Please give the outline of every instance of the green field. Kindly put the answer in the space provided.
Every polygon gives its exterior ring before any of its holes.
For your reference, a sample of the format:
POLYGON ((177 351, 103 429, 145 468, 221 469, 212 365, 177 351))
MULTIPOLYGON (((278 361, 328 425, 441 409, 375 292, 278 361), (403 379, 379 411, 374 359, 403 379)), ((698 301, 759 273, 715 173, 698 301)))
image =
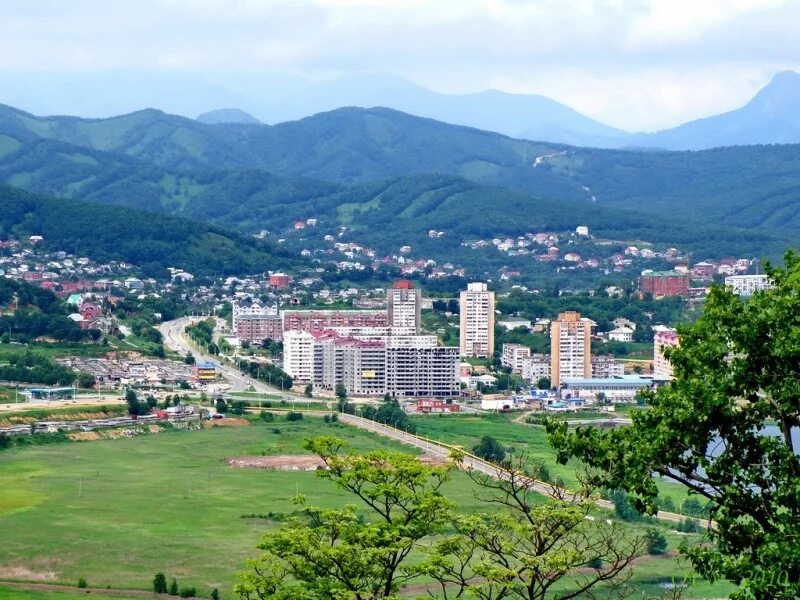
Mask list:
MULTIPOLYGON (((72 585, 83 576, 91 587, 148 589, 156 571, 176 578, 181 586, 195 586, 204 597, 216 586, 228 598, 237 572, 244 567, 246 558, 256 556, 259 537, 295 509, 290 499, 299 491, 314 504, 333 507, 353 500, 313 473, 230 468, 224 460, 230 456, 292 454, 300 453, 303 439, 328 432, 346 439, 357 451, 380 447, 412 452, 383 438, 341 424, 325 425, 319 417, 299 422, 278 421, 248 426, 172 432, 106 441, 65 443, 12 449, 0 452, 0 579, 37 580, 72 585)), ((633 581, 639 590, 658 591, 657 584, 685 571, 672 557, 646 559, 636 570, 633 581)), ((487 508, 475 499, 473 483, 458 473, 445 491, 465 513, 487 508)), ((70 595, 0 590, 0 598, 19 600, 74 600, 70 595)), ((723 596, 703 585, 693 590, 692 597, 723 596)), ((673 550, 685 537, 662 528, 673 550)), ((510 427, 498 419, 483 419, 492 428, 510 427)), ((463 426, 473 435, 478 426, 465 420, 463 426)), ((451 420, 431 417, 428 423, 458 423, 451 420)))
MULTIPOLYGON (((41 591, 32 591, 12 589, 7 587, 0 586, 0 600, 85 600, 88 595, 84 592, 82 593, 77 591, 73 593, 41 591)), ((105 596, 92 593, 89 597, 93 600, 119 600, 119 596, 105 596)))

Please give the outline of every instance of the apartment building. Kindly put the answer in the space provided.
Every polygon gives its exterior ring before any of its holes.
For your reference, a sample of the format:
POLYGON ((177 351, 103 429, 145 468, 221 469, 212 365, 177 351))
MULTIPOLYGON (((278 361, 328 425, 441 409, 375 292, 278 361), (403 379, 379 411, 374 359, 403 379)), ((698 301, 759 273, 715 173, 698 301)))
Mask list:
POLYGON ((242 304, 234 303, 232 306, 232 328, 235 332, 238 321, 253 317, 278 317, 278 311, 276 306, 264 306, 254 301, 252 304, 242 304))
POLYGON ((311 382, 313 379, 314 365, 314 336, 310 333, 305 331, 292 330, 284 332, 283 340, 284 350, 284 359, 283 370, 291 376, 294 380, 305 382, 311 382))
POLYGON ((486 283, 468 283, 468 290, 460 292, 460 355, 487 358, 492 357, 494 350, 495 292, 488 291, 486 283))
POLYGON ((387 290, 387 301, 388 321, 390 326, 401 328, 413 328, 415 333, 419 333, 421 324, 421 309, 422 303, 421 290, 414 288, 412 283, 406 280, 402 280, 396 282, 391 289, 387 290))
POLYGON ((544 377, 551 378, 551 357, 546 354, 539 354, 533 353, 530 357, 523 359, 521 373, 522 378, 534 384, 544 377))
POLYGON ((233 329, 235 335, 241 340, 260 343, 268 339, 279 341, 283 340, 283 326, 281 318, 276 315, 247 315, 249 316, 239 316, 233 329))
POLYGON ((311 332, 332 327, 389 327, 387 311, 378 310, 282 310, 283 328, 284 333, 290 331, 302 331, 311 332))
POLYGON ((671 271, 655 272, 651 271, 642 273, 639 279, 639 289, 642 294, 649 294, 656 298, 675 296, 688 296, 690 278, 688 274, 671 271))
POLYGON ((591 366, 592 378, 612 378, 624 375, 624 366, 622 362, 615 360, 613 356, 606 355, 591 356, 591 366))
POLYGON ((502 366, 511 369, 513 373, 521 374, 523 367, 523 361, 531 356, 531 349, 521 344, 507 343, 503 345, 501 361, 502 366))
POLYGON ((676 331, 672 329, 665 328, 655 332, 654 337, 653 378, 658 379, 673 379, 673 368, 670 362, 664 355, 664 350, 668 348, 677 346, 679 342, 679 337, 676 331))
POLYGON ((364 340, 341 336, 332 330, 314 332, 313 367, 313 383, 316 388, 331 391, 339 384, 343 384, 351 396, 381 396, 387 393, 398 398, 454 397, 458 395, 460 390, 458 375, 459 353, 456 347, 437 347, 435 336, 389 336, 380 341, 364 340))
POLYGON ((590 319, 583 317, 577 311, 568 311, 559 314, 557 319, 551 322, 551 376, 553 388, 560 386, 564 378, 573 378, 577 377, 590 378, 592 374, 591 361, 591 331, 594 324, 590 319))
POLYGON ((732 288, 733 292, 740 296, 752 296, 755 292, 769 289, 773 286, 766 274, 754 274, 750 275, 736 275, 725 277, 725 286, 732 288))

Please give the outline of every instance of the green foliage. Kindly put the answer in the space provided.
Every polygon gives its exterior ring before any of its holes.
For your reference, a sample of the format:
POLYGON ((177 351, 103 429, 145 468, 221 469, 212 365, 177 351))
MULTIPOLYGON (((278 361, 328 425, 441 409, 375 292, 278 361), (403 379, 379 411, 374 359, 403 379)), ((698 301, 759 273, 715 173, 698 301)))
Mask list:
POLYGON ((179 592, 178 584, 177 583, 176 579, 173 578, 170 583, 169 587, 168 592, 170 595, 177 596, 179 592))
POLYGON ((313 398, 313 385, 309 384, 305 387, 304 391, 304 395, 309 398, 313 398))
POLYGON ((647 553, 651 555, 660 555, 665 553, 667 548, 667 540, 663 534, 658 530, 654 528, 649 528, 645 533, 645 540, 647 553))
POLYGON ((299 421, 303 420, 304 416, 303 413, 299 412, 289 411, 286 415, 286 420, 290 422, 299 421))
POLYGON ((166 578, 163 573, 160 572, 155 575, 153 582, 153 589, 154 593, 159 594, 167 593, 168 590, 166 578))
MULTIPOLYGON (((703 316, 693 325, 679 327, 680 345, 667 352, 676 376, 669 385, 647 395, 649 409, 632 411, 632 426, 610 431, 581 427, 569 432, 565 424, 550 423, 547 429, 563 463, 571 457, 580 458, 596 470, 595 482, 629 491, 636 507, 649 513, 656 510, 657 490, 653 473, 678 482, 709 503, 709 515, 716 523, 708 532, 715 545, 683 548, 698 573, 711 580, 725 578, 740 586, 733 598, 791 598, 800 594, 800 519, 795 518, 800 459, 797 453, 796 431, 800 418, 797 400, 800 364, 800 255, 787 253, 784 268, 766 268, 775 287, 745 300, 720 287, 711 290, 703 316)), ((704 510, 698 501, 691 512, 704 510)))
POLYGON ((195 587, 185 587, 180 589, 179 596, 182 598, 192 598, 196 596, 197 592, 195 587))
POLYGON ((484 436, 476 446, 472 450, 473 454, 489 462, 498 463, 502 463, 506 457, 506 449, 497 440, 490 436, 484 436))
POLYGON ((0 316, 0 331, 9 334, 5 341, 29 342, 39 337, 46 337, 65 342, 77 342, 88 338, 88 333, 80 328, 75 322, 68 318, 66 308, 53 293, 23 281, 0 277, 0 307, 9 307, 13 304, 16 310, 11 313, 0 316))
POLYGON ((0 380, 49 385, 60 385, 64 386, 73 384, 76 377, 75 373, 67 367, 62 366, 43 356, 29 351, 22 353, 9 355, 6 360, 8 364, 0 365, 0 380))
POLYGON ((295 261, 279 255, 263 242, 250 237, 227 232, 220 228, 167 215, 154 216, 131 208, 97 205, 39 196, 0 184, 0 232, 22 238, 35 234, 44 236, 43 248, 66 251, 81 256, 88 256, 100 262, 123 261, 140 266, 148 276, 163 278, 169 276, 165 269, 170 266, 184 268, 195 275, 252 272, 263 270, 266 263, 272 268, 289 268, 295 261))
MULTIPOLYGON (((359 415, 364 418, 381 423, 412 433, 416 433, 416 428, 410 420, 407 414, 400 406, 398 401, 387 393, 378 407, 371 405, 365 405, 361 407, 359 415)), ((341 412, 350 412, 349 405, 341 412)))
POLYGON ((129 388, 126 392, 125 397, 126 405, 127 403, 128 413, 132 416, 138 416, 148 414, 148 405, 139 400, 134 390, 129 388))

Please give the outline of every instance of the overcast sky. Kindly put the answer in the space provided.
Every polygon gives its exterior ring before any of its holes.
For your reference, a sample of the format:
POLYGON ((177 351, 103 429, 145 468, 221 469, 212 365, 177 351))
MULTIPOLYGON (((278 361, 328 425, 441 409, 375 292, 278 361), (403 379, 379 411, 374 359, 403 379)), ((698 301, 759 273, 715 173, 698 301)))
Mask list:
POLYGON ((458 93, 493 89, 547 95, 603 122, 630 130, 651 130, 735 108, 744 103, 779 70, 800 68, 800 0, 113 0, 0 0, 0 71, 54 71, 134 69, 195 72, 227 68, 293 74, 317 80, 364 73, 394 73, 437 91, 458 93))

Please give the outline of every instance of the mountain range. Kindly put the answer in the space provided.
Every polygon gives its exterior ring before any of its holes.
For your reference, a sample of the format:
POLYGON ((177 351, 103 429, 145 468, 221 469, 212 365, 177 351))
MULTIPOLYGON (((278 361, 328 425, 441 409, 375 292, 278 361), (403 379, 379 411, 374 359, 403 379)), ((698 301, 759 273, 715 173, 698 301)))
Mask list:
POLYGON ((209 123, 280 123, 343 107, 368 108, 382 106, 419 116, 504 134, 512 137, 554 143, 604 148, 704 149, 723 146, 780 143, 800 143, 800 119, 795 108, 800 102, 800 75, 791 71, 780 72, 742 108, 719 115, 692 121, 674 128, 652 133, 631 133, 605 125, 545 96, 526 94, 514 94, 493 90, 461 95, 437 93, 398 77, 383 75, 364 75, 314 83, 301 78, 237 72, 200 75, 163 72, 135 72, 52 74, 21 74, 0 71, 0 100, 44 113, 74 113, 92 115, 109 115, 131 112, 146 106, 160 106, 170 112, 190 116, 201 114, 200 120, 209 123), (234 109, 219 109, 220 106, 238 106, 234 109))
POLYGON ((379 249, 390 253, 406 242, 429 246, 428 229, 449 231, 436 248, 457 254, 462 239, 501 235, 516 235, 536 229, 569 229, 584 223, 599 235, 619 239, 681 244, 707 257, 738 253, 778 255, 785 246, 797 243, 800 228, 800 145, 749 146, 687 152, 606 150, 533 142, 414 116, 389 109, 344 108, 273 126, 237 123, 208 124, 150 109, 107 119, 40 117, 9 107, 0 107, 0 179, 8 184, 59 197, 177 215, 197 221, 210 221, 248 233, 286 228, 296 219, 318 218, 321 227, 348 227, 379 249))

